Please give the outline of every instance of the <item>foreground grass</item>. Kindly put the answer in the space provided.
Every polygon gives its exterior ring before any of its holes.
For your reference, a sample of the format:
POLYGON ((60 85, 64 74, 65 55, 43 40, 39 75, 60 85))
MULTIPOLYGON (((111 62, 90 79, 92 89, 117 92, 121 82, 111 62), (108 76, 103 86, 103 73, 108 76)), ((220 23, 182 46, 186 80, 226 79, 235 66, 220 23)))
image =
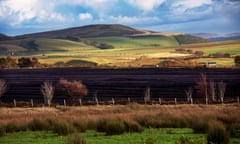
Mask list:
MULTIPOLYGON (((174 129, 167 128, 163 129, 145 129, 145 131, 141 133, 126 133, 119 135, 107 136, 103 133, 97 133, 93 131, 88 131, 82 134, 88 143, 92 144, 143 144, 148 140, 153 142, 157 144, 173 144, 183 135, 197 141, 205 141, 205 135, 203 134, 193 134, 191 129, 174 129)), ((62 144, 66 143, 68 137, 64 136, 59 136, 51 132, 41 132, 37 131, 39 132, 19 132, 8 134, 5 136, 0 138, 0 143, 3 144, 56 144, 62 144)))
POLYGON ((181 129, 165 128, 163 129, 145 129, 144 132, 140 133, 125 133, 121 135, 106 136, 103 134, 99 134, 99 135, 90 131, 87 132, 83 134, 87 141, 91 143, 92 144, 143 144, 147 142, 148 141, 152 141, 153 143, 160 144, 173 144, 177 141, 178 141, 180 137, 184 135, 185 136, 190 138, 196 141, 205 141, 205 135, 203 134, 193 134, 192 130, 190 129, 185 128, 181 129))
MULTIPOLYGON (((161 129, 146 129, 141 133, 126 133, 119 135, 106 136, 104 133, 98 133, 94 131, 88 131, 82 134, 86 141, 90 144, 143 144, 149 141, 153 142, 155 144, 173 144, 177 142, 181 136, 183 136, 191 139, 196 142, 201 142, 206 143, 206 138, 205 134, 194 134, 192 130, 187 128, 178 129, 174 128, 165 128, 161 129)), ((3 144, 65 144, 67 141, 67 136, 59 136, 51 132, 44 132, 39 131, 35 132, 18 132, 12 133, 0 138, 0 143, 3 144)), ((240 139, 230 139, 230 144, 238 144, 240 143, 240 139)))
POLYGON ((51 132, 43 132, 40 131, 36 132, 18 132, 7 134, 6 136, 2 137, 0 137, 0 143, 3 144, 65 144, 66 142, 66 137, 60 136, 51 132))

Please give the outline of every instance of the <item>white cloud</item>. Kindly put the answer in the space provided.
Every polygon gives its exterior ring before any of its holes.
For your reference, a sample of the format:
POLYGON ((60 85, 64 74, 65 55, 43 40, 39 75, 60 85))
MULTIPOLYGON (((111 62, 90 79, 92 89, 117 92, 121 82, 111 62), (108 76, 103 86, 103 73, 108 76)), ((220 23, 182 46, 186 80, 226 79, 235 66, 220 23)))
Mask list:
POLYGON ((172 9, 176 12, 175 13, 181 14, 187 11, 187 10, 199 7, 203 5, 208 5, 212 4, 212 0, 179 0, 175 1, 172 5, 172 9))
POLYGON ((79 19, 82 20, 92 20, 93 18, 93 16, 89 13, 80 13, 79 15, 79 19))
POLYGON ((126 24, 133 25, 137 24, 141 24, 154 23, 159 21, 159 18, 154 16, 155 17, 143 17, 137 16, 139 17, 135 16, 133 17, 123 16, 110 16, 110 21, 114 21, 115 23, 126 24))
POLYGON ((99 11, 97 10, 106 11, 104 10, 109 9, 113 8, 111 6, 115 4, 118 0, 70 0, 72 1, 66 0, 59 0, 55 3, 61 4, 72 5, 80 5, 80 6, 92 8, 94 10, 99 11))
POLYGON ((55 5, 54 1, 48 2, 50 1, 44 0, 40 0, 42 1, 36 0, 23 0, 20 2, 16 2, 16 0, 6 0, 4 1, 0 1, 0 11, 1 15, 0 20, 3 20, 12 26, 20 24, 25 21, 27 21, 33 19, 40 23, 46 21, 64 21, 65 18, 59 13, 55 12, 55 5))
POLYGON ((157 7, 163 3, 164 2, 166 1, 164 0, 125 0, 127 3, 135 7, 137 7, 137 8, 146 12, 151 11, 156 7, 157 7))

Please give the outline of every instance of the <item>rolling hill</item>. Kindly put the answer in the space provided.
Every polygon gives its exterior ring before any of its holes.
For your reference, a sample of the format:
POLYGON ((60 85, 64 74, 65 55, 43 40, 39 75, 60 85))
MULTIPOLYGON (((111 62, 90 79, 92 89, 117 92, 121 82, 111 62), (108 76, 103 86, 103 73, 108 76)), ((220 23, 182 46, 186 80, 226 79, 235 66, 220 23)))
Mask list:
POLYGON ((123 25, 89 25, 87 26, 79 27, 60 30, 47 32, 36 33, 16 36, 17 37, 9 37, 4 35, 0 35, 0 55, 5 56, 12 54, 17 57, 28 56, 33 57, 37 57, 41 63, 67 65, 82 65, 86 61, 91 65, 123 66, 127 67, 134 63, 138 66, 156 64, 160 62, 159 59, 164 58, 172 58, 189 56, 189 54, 178 54, 174 53, 176 48, 182 48, 194 51, 203 51, 207 55, 219 52, 227 52, 232 55, 239 54, 239 41, 233 41, 221 43, 210 42, 210 41, 199 37, 186 34, 176 33, 162 33, 131 28, 123 25))
MULTIPOLYGON (((134 29, 123 25, 108 25, 101 24, 97 25, 91 25, 60 30, 45 32, 22 35, 13 37, 9 37, 2 34, 0 36, 0 45, 2 48, 4 44, 5 49, 12 49, 11 46, 16 46, 21 47, 25 49, 30 52, 42 50, 40 45, 45 45, 43 41, 38 39, 44 39, 49 42, 47 39, 53 40, 60 39, 77 42, 84 46, 88 45, 94 47, 102 49, 117 48, 121 48, 151 47, 176 46, 180 44, 190 44, 197 43, 208 42, 207 40, 194 36, 181 34, 171 33, 159 33, 151 31, 134 29)), ((59 45, 58 43, 55 47, 56 50, 58 50, 59 45)), ((64 41, 66 42, 65 46, 70 42, 64 41)), ((53 43, 50 44, 53 45, 53 43)), ((47 47, 44 48, 47 49, 47 47)))

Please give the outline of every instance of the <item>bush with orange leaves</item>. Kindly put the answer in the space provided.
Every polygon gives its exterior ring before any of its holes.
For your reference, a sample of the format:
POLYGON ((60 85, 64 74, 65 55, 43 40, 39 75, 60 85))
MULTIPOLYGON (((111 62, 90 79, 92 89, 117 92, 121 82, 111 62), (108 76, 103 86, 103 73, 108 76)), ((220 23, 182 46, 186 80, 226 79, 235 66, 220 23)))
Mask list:
POLYGON ((58 86, 67 93, 68 96, 71 97, 72 100, 76 101, 85 96, 88 94, 88 90, 84 84, 80 81, 75 81, 77 80, 71 81, 69 81, 65 79, 60 79, 58 83, 58 86))

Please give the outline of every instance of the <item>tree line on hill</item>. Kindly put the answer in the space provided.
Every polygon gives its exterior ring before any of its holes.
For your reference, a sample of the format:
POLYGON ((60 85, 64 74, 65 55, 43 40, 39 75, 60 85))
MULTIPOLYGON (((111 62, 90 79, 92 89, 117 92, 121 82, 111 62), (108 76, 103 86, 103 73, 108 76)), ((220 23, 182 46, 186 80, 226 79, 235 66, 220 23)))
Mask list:
POLYGON ((36 57, 25 57, 17 58, 10 56, 6 56, 8 57, 4 57, 0 58, 0 68, 18 68, 18 67, 22 68, 27 67, 42 67, 42 66, 39 61, 36 57))

